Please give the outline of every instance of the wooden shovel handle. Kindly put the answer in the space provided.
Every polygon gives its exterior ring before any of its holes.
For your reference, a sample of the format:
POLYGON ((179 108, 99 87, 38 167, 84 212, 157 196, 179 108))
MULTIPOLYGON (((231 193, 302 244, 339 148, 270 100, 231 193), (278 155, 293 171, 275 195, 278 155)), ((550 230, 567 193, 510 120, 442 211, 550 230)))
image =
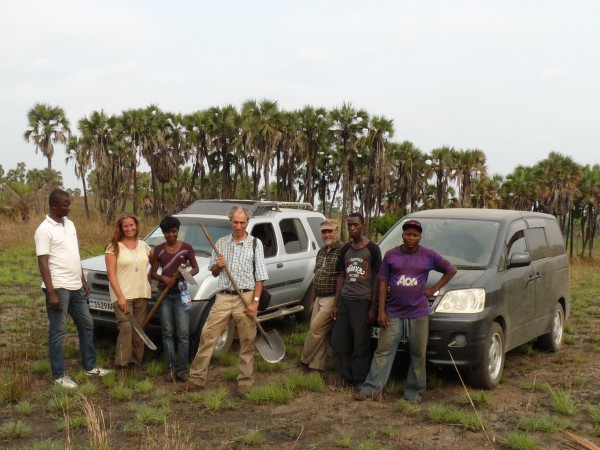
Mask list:
MULTIPOLYGON (((162 293, 159 297, 149 313, 147 315, 141 325, 141 328, 144 329, 149 321, 164 299, 170 290, 171 288, 170 286, 166 286, 162 293)), ((179 275, 178 271, 173 275, 173 279, 177 279, 179 275)))

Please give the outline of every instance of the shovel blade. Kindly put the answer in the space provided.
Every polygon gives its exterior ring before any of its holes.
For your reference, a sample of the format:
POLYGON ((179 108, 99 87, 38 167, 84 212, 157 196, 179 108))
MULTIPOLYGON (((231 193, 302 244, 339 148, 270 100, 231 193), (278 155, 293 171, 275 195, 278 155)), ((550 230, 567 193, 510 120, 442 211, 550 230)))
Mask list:
POLYGON ((272 330, 264 335, 258 334, 255 341, 256 348, 265 360, 270 363, 276 363, 282 360, 285 355, 285 346, 280 336, 276 330, 272 330))

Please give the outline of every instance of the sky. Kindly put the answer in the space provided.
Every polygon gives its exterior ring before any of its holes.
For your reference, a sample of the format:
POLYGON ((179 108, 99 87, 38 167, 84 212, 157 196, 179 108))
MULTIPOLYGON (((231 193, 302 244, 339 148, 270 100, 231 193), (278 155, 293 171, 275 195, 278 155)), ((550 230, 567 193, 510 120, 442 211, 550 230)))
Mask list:
MULTIPOLYGON (((102 109, 109 114, 120 114, 123 110, 157 104, 162 110, 185 114, 215 106, 234 105, 238 107, 247 99, 276 99, 281 109, 294 110, 309 105, 331 109, 347 101, 373 115, 382 115, 394 121, 394 142, 408 140, 425 153, 442 146, 483 150, 487 157, 488 172, 506 176, 518 165, 533 165, 555 151, 571 157, 579 164, 598 164, 600 99, 600 1, 514 0, 493 1, 481 0, 300 1, 268 0, 210 2, 206 1, 60 0, 3 0, 0 29, 0 163, 6 171, 25 161, 27 169, 47 167, 47 160, 23 139, 27 111, 39 102, 62 107, 75 131, 78 120, 102 109)), ((70 165, 65 165, 65 146, 56 145, 53 167, 62 172, 65 188, 81 187, 70 165)))

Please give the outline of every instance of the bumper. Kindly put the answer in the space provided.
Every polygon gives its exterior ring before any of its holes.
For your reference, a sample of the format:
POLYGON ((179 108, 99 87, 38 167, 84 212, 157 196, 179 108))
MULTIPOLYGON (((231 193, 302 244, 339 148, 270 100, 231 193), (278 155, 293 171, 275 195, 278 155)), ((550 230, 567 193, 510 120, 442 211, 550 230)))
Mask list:
MULTIPOLYGON (((427 351, 427 359, 430 363, 443 365, 474 366, 481 364, 486 345, 487 335, 492 322, 479 314, 432 314, 429 321, 429 335, 427 351)), ((401 352, 407 352, 408 345, 401 345, 397 350, 401 352)), ((378 328, 374 327, 372 331, 372 337, 377 338, 378 328)))
POLYGON ((491 323, 491 321, 477 314, 435 314, 430 317, 430 324, 427 354, 428 361, 437 364, 455 364, 459 366, 476 366, 481 364, 486 345, 486 341, 491 323))

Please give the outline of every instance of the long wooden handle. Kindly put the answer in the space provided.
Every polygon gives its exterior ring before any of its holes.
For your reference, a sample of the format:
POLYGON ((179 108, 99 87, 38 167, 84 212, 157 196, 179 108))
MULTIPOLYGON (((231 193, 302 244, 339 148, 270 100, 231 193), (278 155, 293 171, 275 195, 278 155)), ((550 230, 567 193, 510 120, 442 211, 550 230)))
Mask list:
POLYGON ((141 325, 141 328, 144 329, 154 313, 158 308, 170 290, 171 288, 170 286, 166 286, 166 287, 152 308, 150 312, 149 312, 144 320, 141 325))
MULTIPOLYGON (((226 264, 225 264, 224 268, 226 273, 236 292, 246 307, 248 306, 244 298, 242 293, 238 287, 226 264)), ((204 233, 207 239, 211 245, 217 257, 221 256, 216 246, 205 227, 201 222, 200 226, 204 233)), ((254 321, 255 321, 259 331, 264 338, 268 340, 268 336, 258 321, 256 316, 253 316, 254 321)))

